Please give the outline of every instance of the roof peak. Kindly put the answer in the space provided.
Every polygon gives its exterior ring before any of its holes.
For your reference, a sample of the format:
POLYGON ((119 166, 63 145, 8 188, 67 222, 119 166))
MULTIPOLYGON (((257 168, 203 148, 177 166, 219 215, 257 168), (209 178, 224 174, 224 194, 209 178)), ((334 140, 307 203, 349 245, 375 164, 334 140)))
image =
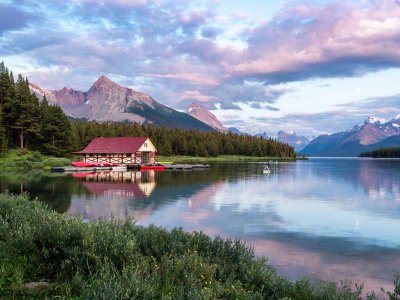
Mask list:
POLYGON ((146 137, 96 137, 81 151, 75 152, 76 154, 105 153, 133 153, 137 152, 146 140, 150 138, 146 137))

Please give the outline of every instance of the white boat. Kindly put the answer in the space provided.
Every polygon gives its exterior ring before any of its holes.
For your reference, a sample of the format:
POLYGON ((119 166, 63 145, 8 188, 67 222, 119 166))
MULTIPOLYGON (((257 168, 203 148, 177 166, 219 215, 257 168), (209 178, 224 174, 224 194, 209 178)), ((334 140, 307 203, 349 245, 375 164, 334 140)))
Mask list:
POLYGON ((263 173, 266 174, 270 174, 271 172, 270 168, 269 168, 267 164, 264 168, 263 173))
POLYGON ((113 167, 112 170, 115 171, 127 171, 127 166, 115 166, 117 167, 113 167))

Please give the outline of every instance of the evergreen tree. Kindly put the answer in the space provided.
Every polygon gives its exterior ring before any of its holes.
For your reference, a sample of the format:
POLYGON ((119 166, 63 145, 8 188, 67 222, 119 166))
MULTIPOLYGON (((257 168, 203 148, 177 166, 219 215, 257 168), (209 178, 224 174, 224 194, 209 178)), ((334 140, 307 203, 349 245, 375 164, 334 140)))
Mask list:
POLYGON ((39 121, 40 117, 39 102, 35 95, 31 94, 29 89, 29 85, 28 81, 23 79, 23 77, 19 74, 16 86, 16 92, 14 105, 12 109, 13 112, 14 122, 11 128, 14 129, 16 135, 18 136, 19 146, 22 149, 28 147, 28 141, 33 139, 38 136, 40 129, 39 121))
POLYGON ((42 147, 43 151, 47 154, 53 155, 60 156, 68 154, 72 151, 72 131, 70 122, 59 106, 48 105, 47 99, 44 97, 40 105, 40 110, 43 115, 41 123, 41 134, 43 142, 42 147))

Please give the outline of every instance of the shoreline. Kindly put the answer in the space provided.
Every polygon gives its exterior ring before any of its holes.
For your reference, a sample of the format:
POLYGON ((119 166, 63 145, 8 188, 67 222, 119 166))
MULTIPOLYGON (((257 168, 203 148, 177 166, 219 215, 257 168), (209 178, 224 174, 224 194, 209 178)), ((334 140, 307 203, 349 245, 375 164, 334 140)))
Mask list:
POLYGON ((308 157, 255 157, 251 156, 231 155, 222 155, 215 157, 205 157, 183 156, 162 156, 160 155, 158 159, 160 163, 164 162, 183 163, 201 163, 206 162, 204 163, 215 162, 262 162, 275 161, 282 162, 302 160, 308 160, 308 157))

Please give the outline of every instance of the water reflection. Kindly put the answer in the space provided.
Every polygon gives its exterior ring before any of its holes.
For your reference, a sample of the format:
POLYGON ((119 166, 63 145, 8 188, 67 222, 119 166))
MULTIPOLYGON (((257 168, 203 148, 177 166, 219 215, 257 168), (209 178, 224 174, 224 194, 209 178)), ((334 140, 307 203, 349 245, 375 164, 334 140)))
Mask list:
POLYGON ((321 276, 326 279, 339 280, 347 277, 366 284, 367 288, 378 290, 382 286, 390 289, 394 274, 400 267, 400 160, 323 159, 291 163, 282 163, 272 168, 272 173, 268 176, 262 175, 263 163, 214 164, 210 170, 183 172, 138 172, 79 174, 74 176, 46 174, 0 175, 1 188, 16 192, 27 189, 32 196, 48 203, 55 209, 91 220, 102 218, 134 219, 140 224, 145 225, 153 223, 170 229, 178 225, 187 230, 201 230, 208 234, 243 239, 253 246, 257 254, 267 255, 270 261, 281 273, 294 278, 304 276, 321 276))

